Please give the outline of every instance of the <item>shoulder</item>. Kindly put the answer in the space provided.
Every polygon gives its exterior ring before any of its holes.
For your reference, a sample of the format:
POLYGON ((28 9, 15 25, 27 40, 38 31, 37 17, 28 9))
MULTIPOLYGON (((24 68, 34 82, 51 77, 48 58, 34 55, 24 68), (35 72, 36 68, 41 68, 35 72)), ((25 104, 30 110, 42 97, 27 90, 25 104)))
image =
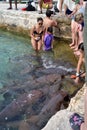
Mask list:
POLYGON ((56 20, 52 20, 52 22, 51 22, 53 26, 57 26, 57 21, 56 20))
POLYGON ((36 28, 35 24, 32 28, 34 30, 36 28))
POLYGON ((44 37, 47 38, 49 35, 46 33, 44 37))

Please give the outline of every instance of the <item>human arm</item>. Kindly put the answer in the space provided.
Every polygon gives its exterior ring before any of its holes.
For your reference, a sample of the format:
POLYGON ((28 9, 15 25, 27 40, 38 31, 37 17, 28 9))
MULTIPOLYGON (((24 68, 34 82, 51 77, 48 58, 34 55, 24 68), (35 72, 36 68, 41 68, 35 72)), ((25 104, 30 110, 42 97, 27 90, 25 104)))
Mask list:
POLYGON ((71 14, 68 15, 68 17, 72 17, 77 11, 77 5, 76 5, 71 14))
POLYGON ((42 40, 42 44, 44 44, 44 39, 46 30, 45 26, 43 29, 42 40))
POLYGON ((34 28, 33 26, 30 31, 30 37, 34 39, 35 39, 34 34, 33 36, 34 28))

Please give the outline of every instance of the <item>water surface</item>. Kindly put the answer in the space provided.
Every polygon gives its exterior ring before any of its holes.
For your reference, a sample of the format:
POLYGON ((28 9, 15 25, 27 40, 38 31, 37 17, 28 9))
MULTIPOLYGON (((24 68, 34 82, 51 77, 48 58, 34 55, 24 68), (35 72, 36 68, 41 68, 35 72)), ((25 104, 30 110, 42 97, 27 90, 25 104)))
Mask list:
MULTIPOLYGON (((54 43, 54 48, 52 52, 48 52, 40 51, 41 52, 37 55, 33 49, 32 48, 29 38, 25 38, 22 36, 20 37, 4 31, 0 31, 0 106, 1 104, 0 110, 2 110, 4 108, 15 99, 15 95, 18 96, 17 94, 20 94, 21 86, 23 87, 23 83, 26 87, 26 82, 31 81, 33 84, 33 81, 37 78, 39 78, 45 74, 49 74, 50 70, 46 71, 48 69, 53 69, 52 72, 55 69, 55 73, 56 73, 56 69, 55 68, 64 70, 62 71, 70 71, 70 69, 72 69, 72 66, 70 66, 71 68, 67 68, 67 66, 68 65, 63 64, 63 60, 64 61, 71 64, 75 67, 76 67, 77 61, 73 54, 72 50, 70 50, 69 45, 69 41, 57 40, 54 43), (11 89, 15 87, 20 86, 16 94, 14 90, 11 89), (64 67, 62 66, 64 65, 64 67), (7 97, 7 101, 6 99, 7 97)), ((0 130, 19 130, 16 128, 13 129, 11 125, 11 127, 5 127, 1 126, 0 130)), ((20 115, 19 119, 23 119, 28 115, 23 114, 25 115, 20 115)), ((32 84, 30 85, 31 89, 33 87, 32 84)), ((16 118, 18 121, 17 117, 16 118)), ((22 93, 23 95, 23 92, 22 93)))
MULTIPOLYGON (((18 58, 18 59, 17 61, 17 57, 23 57, 21 56, 27 55, 31 55, 35 53, 32 48, 31 44, 30 43, 30 39, 25 39, 25 38, 14 35, 13 35, 10 33, 2 31, 0 31, 0 86, 1 88, 3 83, 4 84, 8 82, 12 77, 10 77, 10 74, 13 73, 18 70, 18 71, 21 70, 24 65, 27 66, 29 61, 24 59, 22 59, 22 61, 18 58), (16 57, 16 61, 15 59, 16 57)), ((43 53, 45 52, 40 53, 42 61, 42 62, 47 61, 47 63, 50 59, 50 64, 52 64, 52 60, 55 59, 62 59, 66 61, 68 61, 75 65, 76 65, 76 59, 73 54, 69 47, 68 43, 64 43, 64 41, 56 41, 54 44, 54 53, 47 53, 49 52, 43 53)), ((35 63, 34 59, 30 58, 32 59, 32 64, 35 63)), ((14 75, 13 78, 16 78, 14 75)))

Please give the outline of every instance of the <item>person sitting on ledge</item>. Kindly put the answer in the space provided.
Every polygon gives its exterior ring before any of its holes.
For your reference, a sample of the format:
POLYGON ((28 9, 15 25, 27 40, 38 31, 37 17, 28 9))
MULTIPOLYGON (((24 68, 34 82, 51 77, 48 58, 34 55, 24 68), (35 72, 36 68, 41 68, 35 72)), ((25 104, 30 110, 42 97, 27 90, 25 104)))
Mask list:
MULTIPOLYGON (((9 6, 8 10, 12 9, 12 0, 9 0, 9 2, 10 8, 9 6)), ((17 0, 14 0, 15 6, 15 10, 18 10, 17 5, 17 0)))
POLYGON ((39 14, 42 14, 42 8, 48 9, 52 9, 53 7, 53 1, 51 0, 40 0, 38 1, 39 7, 40 9, 39 14))

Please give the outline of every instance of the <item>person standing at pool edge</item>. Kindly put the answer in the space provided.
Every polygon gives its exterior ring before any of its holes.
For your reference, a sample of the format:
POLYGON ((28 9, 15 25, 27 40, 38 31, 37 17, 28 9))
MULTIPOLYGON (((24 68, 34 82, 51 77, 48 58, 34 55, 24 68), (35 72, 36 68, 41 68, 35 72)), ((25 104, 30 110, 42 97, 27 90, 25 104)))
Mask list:
MULTIPOLYGON (((9 2, 10 8, 9 6, 8 10, 12 9, 12 0, 9 0, 9 2)), ((18 10, 17 5, 17 0, 14 0, 15 6, 15 10, 18 10)))

